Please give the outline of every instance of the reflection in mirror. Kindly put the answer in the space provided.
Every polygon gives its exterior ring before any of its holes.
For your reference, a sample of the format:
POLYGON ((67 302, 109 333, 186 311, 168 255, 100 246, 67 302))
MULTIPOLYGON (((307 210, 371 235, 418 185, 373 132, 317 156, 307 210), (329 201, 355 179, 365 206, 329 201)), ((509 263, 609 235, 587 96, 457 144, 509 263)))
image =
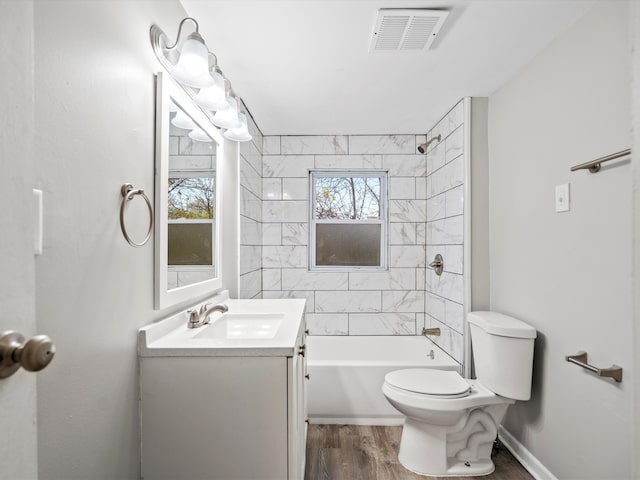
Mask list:
POLYGON ((155 307, 159 309, 213 292, 221 287, 221 274, 219 264, 219 222, 220 176, 221 172, 219 160, 222 156, 222 137, 207 117, 180 88, 168 78, 158 74, 158 108, 156 132, 156 223, 155 273, 156 283, 155 307))
POLYGON ((214 259, 215 237, 215 172, 217 144, 201 129, 193 122, 189 116, 172 101, 170 112, 170 139, 169 172, 167 195, 168 215, 167 219, 168 227, 167 257, 168 265, 167 288, 169 290, 215 278, 216 274, 214 259))

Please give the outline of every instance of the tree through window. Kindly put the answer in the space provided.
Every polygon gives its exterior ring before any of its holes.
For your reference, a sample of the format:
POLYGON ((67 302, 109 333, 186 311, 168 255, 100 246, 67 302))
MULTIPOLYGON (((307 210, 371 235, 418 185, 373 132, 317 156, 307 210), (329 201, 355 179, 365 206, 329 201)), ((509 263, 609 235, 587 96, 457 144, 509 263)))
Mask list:
POLYGON ((311 265, 311 269, 348 268, 386 268, 386 187, 387 173, 380 172, 311 172, 311 179, 311 265))

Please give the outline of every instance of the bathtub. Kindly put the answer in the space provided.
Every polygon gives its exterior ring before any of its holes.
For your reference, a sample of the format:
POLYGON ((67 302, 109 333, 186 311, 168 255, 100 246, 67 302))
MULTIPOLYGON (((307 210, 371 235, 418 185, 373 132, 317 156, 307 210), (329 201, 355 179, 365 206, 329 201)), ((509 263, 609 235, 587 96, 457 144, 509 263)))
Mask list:
POLYGON ((381 390, 386 373, 399 369, 417 367, 459 371, 461 366, 429 340, 421 336, 307 336, 307 343, 309 379, 307 393, 308 416, 310 423, 317 423, 367 425, 401 425, 404 417, 388 403, 381 390), (430 350, 434 350, 434 359, 429 356, 430 350))

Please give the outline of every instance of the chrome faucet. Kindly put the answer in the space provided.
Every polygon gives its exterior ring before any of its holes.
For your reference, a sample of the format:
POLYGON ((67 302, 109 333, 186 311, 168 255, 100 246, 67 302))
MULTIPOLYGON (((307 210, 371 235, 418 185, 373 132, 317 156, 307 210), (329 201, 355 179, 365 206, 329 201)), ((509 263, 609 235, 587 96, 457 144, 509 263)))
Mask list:
POLYGON ((226 304, 219 304, 212 306, 209 304, 203 304, 199 311, 195 310, 188 310, 189 317, 188 324, 187 323, 188 328, 196 328, 200 327, 209 323, 209 318, 212 313, 217 311, 222 313, 226 313, 229 309, 226 304))

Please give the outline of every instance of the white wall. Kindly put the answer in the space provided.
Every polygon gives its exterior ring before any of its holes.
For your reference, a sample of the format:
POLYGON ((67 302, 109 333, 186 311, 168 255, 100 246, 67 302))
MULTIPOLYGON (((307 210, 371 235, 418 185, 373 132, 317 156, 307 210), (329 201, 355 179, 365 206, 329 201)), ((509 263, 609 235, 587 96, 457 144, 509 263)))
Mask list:
MULTIPOLYGON (((155 22, 173 38, 184 12, 178 1, 35 1, 35 89, 37 182, 45 191, 45 252, 37 261, 37 318, 39 330, 52 336, 59 350, 53 363, 38 378, 40 479, 139 479, 139 434, 136 329, 171 312, 153 310, 153 241, 138 249, 128 246, 119 228, 120 187, 125 181, 154 192, 154 73, 160 69, 149 42, 149 27, 155 22)), ((136 239, 143 235, 147 220, 143 201, 132 202, 126 219, 136 239)))
POLYGON ((631 147, 628 1, 601 1, 489 99, 491 308, 520 318, 537 328, 533 398, 512 406, 503 425, 559 479, 631 478, 632 457, 632 393, 634 385, 631 279, 631 173, 628 161, 605 166, 600 173, 569 172, 570 166, 631 147), (565 356, 586 349, 591 364, 606 367, 614 363, 624 367, 624 381, 619 384, 597 377, 565 361, 565 356), (554 213, 554 185, 571 183, 571 212, 554 213))
MULTIPOLYGON (((635 160, 632 164, 633 181, 632 179, 633 199, 632 211, 633 215, 633 231, 632 235, 633 241, 633 288, 632 292, 634 312, 633 311, 634 325, 633 339, 634 345, 634 365, 640 365, 640 162, 635 160)), ((640 3, 630 0, 630 24, 632 32, 632 90, 633 146, 633 151, 640 152, 640 3)), ((640 478, 640 369, 635 369, 635 377, 634 427, 635 431, 632 455, 634 462, 633 478, 640 478)))
MULTIPOLYGON (((34 78, 33 57, 33 1, 1 1, 0 6, 0 60, 4 70, 0 78, 0 164, 4 204, 0 213, 0 332, 15 330, 28 337, 35 334, 35 263, 33 254, 32 205, 32 189, 34 185, 34 127, 33 82, 34 78)), ((9 378, 0 379, 0 430, 4 437, 0 444, 0 479, 37 479, 36 396, 36 375, 21 369, 9 378)))

